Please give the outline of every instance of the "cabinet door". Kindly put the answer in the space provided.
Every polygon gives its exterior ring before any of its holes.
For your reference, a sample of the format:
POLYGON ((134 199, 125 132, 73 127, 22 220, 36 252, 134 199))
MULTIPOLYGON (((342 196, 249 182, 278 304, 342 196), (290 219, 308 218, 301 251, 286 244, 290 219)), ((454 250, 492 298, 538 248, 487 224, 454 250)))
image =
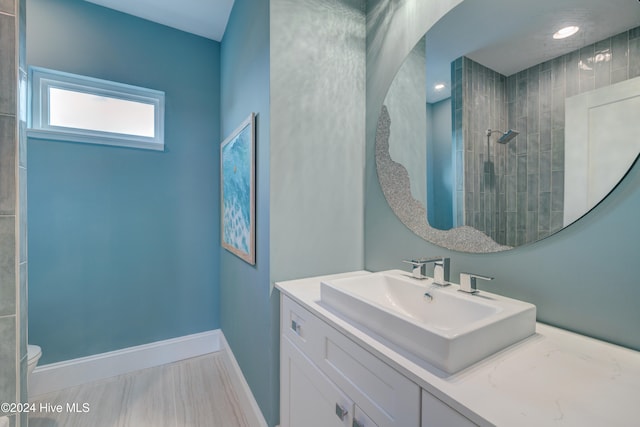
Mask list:
POLYGON ((281 427, 352 427, 354 404, 305 356, 291 343, 287 337, 281 336, 281 427))
POLYGON ((380 427, 418 427, 420 423, 420 388, 416 384, 324 322, 319 328, 322 334, 321 347, 321 359, 316 362, 318 367, 332 382, 349 396, 380 427))

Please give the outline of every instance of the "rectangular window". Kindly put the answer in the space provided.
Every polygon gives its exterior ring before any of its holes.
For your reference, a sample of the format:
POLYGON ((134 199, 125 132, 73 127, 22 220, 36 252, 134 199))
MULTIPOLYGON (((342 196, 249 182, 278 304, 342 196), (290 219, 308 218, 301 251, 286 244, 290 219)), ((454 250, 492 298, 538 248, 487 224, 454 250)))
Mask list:
POLYGON ((164 150, 164 92, 36 67, 30 67, 30 94, 31 108, 30 125, 28 135, 35 138, 101 144, 160 150, 164 150))

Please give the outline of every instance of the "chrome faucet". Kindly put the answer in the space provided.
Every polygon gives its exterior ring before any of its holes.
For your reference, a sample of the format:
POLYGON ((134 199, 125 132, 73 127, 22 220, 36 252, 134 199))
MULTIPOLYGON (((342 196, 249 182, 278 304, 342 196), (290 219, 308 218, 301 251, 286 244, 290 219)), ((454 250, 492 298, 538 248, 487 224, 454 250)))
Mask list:
POLYGON ((477 288, 476 279, 487 280, 493 280, 493 277, 484 276, 475 274, 467 273, 460 273, 460 287, 459 291, 467 293, 474 294, 478 292, 477 288))
POLYGON ((404 263, 412 264, 412 277, 416 279, 422 280, 428 278, 426 275, 426 262, 419 260, 403 260, 404 263))
POLYGON ((450 259, 442 256, 437 256, 437 257, 417 259, 413 260, 405 260, 402 262, 412 264, 412 277, 421 280, 427 278, 426 273, 426 265, 430 263, 434 263, 434 285, 443 286, 449 286, 450 270, 450 259))

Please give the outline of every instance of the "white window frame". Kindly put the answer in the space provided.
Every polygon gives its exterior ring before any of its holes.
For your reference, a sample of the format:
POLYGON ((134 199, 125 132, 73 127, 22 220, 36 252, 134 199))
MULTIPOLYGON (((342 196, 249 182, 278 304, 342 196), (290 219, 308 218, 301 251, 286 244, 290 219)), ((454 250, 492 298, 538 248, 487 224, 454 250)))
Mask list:
POLYGON ((33 138, 138 148, 164 151, 164 115, 165 93, 160 91, 79 75, 38 67, 30 67, 29 71, 30 77, 29 91, 30 109, 28 136, 33 138), (49 88, 56 88, 124 100, 154 105, 154 137, 144 136, 51 125, 49 120, 50 116, 49 93, 49 88))

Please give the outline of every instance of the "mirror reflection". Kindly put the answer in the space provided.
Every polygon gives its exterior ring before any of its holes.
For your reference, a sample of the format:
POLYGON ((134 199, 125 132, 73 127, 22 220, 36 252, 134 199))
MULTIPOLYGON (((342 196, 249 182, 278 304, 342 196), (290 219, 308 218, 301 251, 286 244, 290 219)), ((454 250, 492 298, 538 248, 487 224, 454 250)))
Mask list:
MULTIPOLYGON (((532 4, 494 0, 464 1, 435 25, 410 53, 393 81, 384 103, 383 114, 388 128, 378 128, 377 145, 385 137, 391 162, 377 159, 379 178, 389 174, 381 168, 402 165, 409 177, 410 188, 394 191, 410 191, 412 198, 426 208, 427 228, 442 230, 470 227, 482 233, 496 244, 483 246, 488 251, 502 250, 536 241, 558 231, 578 219, 604 198, 624 176, 640 153, 640 121, 636 119, 640 108, 640 11, 637 4, 623 0, 603 2, 593 0, 539 1, 532 4)), ((401 209, 389 191, 390 183, 381 180, 385 195, 396 213, 401 209)), ((403 222, 423 237, 430 234, 403 222)))

